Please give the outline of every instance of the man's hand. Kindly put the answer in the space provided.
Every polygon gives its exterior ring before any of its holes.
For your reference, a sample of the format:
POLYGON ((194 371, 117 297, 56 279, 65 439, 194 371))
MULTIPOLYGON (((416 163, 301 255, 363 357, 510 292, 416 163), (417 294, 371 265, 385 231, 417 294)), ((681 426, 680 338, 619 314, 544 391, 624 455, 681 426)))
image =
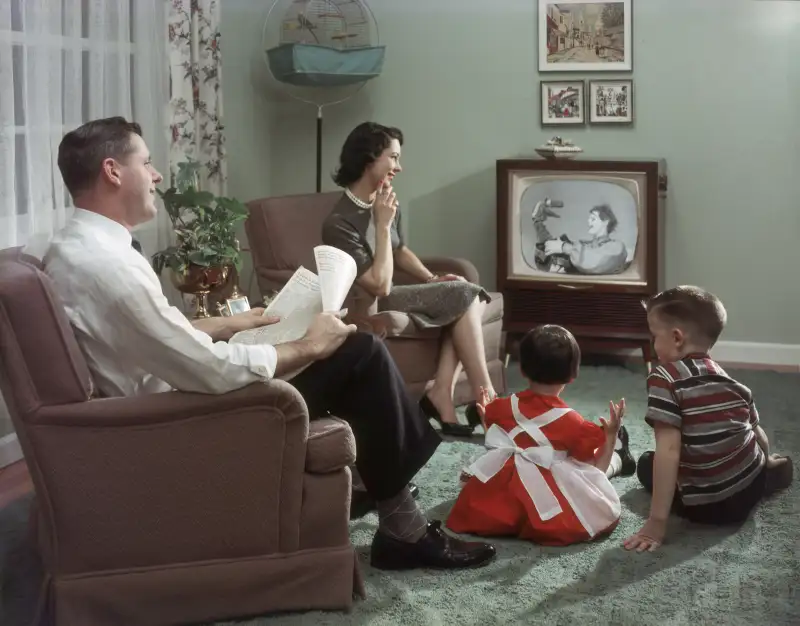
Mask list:
POLYGON ((662 545, 666 532, 666 521, 661 521, 648 519, 644 526, 636 533, 626 539, 623 543, 626 550, 635 550, 640 553, 646 551, 652 552, 662 545))
POLYGON ((227 341, 235 334, 241 331, 277 323, 280 318, 263 316, 264 308, 257 307, 247 311, 227 317, 212 317, 193 320, 192 325, 199 330, 206 333, 215 341, 227 341))
POLYGON ((274 324, 281 320, 274 316, 264 316, 264 307, 256 307, 247 311, 233 315, 228 318, 229 324, 234 330, 234 332, 239 332, 243 330, 274 324))
POLYGON ((554 239, 546 241, 544 247, 544 251, 546 255, 559 254, 563 252, 563 247, 564 243, 560 240, 554 239))
POLYGON ((315 319, 303 338, 313 345, 315 357, 319 359, 325 359, 338 349, 349 335, 355 333, 357 329, 355 324, 345 325, 337 315, 330 313, 321 313, 315 319))

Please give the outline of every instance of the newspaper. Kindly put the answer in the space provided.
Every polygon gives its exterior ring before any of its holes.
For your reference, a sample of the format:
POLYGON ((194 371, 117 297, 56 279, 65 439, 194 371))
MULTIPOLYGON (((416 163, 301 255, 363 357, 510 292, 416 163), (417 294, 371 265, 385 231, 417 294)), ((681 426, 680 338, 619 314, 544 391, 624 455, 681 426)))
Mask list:
POLYGON ((303 337, 317 315, 322 312, 340 313, 343 317, 342 305, 355 279, 357 271, 355 260, 348 254, 334 247, 321 245, 314 248, 314 254, 318 275, 301 266, 296 271, 265 310, 264 315, 281 318, 277 323, 236 333, 228 342, 232 343, 277 345, 297 340, 303 337))

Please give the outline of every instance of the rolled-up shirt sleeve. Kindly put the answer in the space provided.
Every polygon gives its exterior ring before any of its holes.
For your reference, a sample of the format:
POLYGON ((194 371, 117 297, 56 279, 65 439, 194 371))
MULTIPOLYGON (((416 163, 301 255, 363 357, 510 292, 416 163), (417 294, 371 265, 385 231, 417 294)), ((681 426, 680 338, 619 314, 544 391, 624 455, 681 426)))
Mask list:
POLYGON ((121 357, 178 390, 213 394, 226 393, 255 382, 269 380, 274 376, 277 364, 277 351, 272 345, 248 345, 213 341, 209 335, 195 328, 177 308, 169 304, 154 273, 145 266, 123 266, 125 280, 114 280, 114 273, 106 271, 96 273, 93 288, 99 290, 97 301, 105 303, 107 315, 116 322, 98 327, 99 339, 117 351, 121 357))

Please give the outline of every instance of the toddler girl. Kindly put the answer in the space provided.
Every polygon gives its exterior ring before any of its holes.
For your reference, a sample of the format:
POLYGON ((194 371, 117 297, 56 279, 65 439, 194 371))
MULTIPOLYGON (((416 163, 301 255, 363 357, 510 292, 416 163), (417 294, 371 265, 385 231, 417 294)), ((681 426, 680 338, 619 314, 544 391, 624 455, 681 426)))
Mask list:
POLYGON ((620 519, 620 500, 607 475, 618 472, 632 474, 636 465, 627 448, 627 433, 620 432, 625 403, 610 403, 610 418, 599 425, 587 421, 563 402, 559 396, 567 384, 576 378, 580 361, 580 350, 574 336, 562 326, 542 325, 528 332, 519 346, 520 367, 529 384, 527 391, 491 401, 486 393, 478 402, 478 408, 485 423, 487 452, 468 468, 470 474, 446 522, 447 527, 456 532, 488 536, 515 536, 546 545, 566 545, 594 539, 612 532, 620 519), (621 453, 614 451, 619 434, 624 435, 621 453), (613 457, 614 469, 609 469, 613 457))

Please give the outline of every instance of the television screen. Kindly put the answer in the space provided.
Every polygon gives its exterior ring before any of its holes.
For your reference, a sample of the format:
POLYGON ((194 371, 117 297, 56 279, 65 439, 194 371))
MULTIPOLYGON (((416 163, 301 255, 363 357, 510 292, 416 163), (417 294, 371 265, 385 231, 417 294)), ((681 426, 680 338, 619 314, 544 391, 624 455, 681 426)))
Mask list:
POLYGON ((644 208, 644 174, 558 172, 548 173, 512 173, 509 214, 509 278, 582 282, 606 282, 640 284, 645 282, 645 239, 642 235, 646 232, 644 208))

